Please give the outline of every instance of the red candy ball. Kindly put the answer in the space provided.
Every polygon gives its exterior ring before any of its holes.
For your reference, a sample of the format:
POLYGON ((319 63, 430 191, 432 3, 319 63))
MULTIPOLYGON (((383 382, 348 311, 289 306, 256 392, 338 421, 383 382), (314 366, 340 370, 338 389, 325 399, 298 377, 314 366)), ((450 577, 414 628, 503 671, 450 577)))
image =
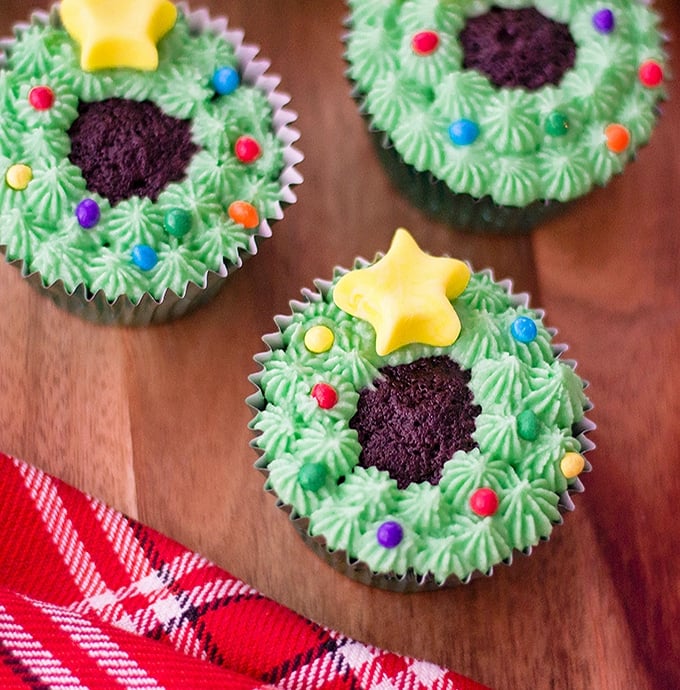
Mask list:
POLYGON ((55 95, 51 88, 47 86, 38 86, 31 89, 28 96, 29 102, 34 109, 41 111, 48 110, 53 106, 55 99, 55 95))
POLYGON ((411 43, 413 51, 417 54, 423 56, 432 54, 437 48, 439 44, 439 37, 437 33, 433 31, 421 31, 413 36, 411 43))
POLYGON ((648 60, 641 64, 638 73, 640 82, 645 86, 652 88, 660 85, 663 80, 663 69, 655 60, 648 60))
POLYGON ((311 393, 312 397, 315 398, 320 408, 325 409, 330 409, 336 405, 338 400, 338 395, 336 390, 331 385, 324 383, 318 383, 313 386, 311 393))
POLYGON ((471 495, 469 503, 473 512, 482 517, 488 517, 494 515, 498 509, 499 505, 499 500, 495 491, 490 488, 479 488, 471 495))
POLYGON ((235 154, 239 161, 246 163, 251 163, 258 159, 262 152, 261 146, 254 138, 247 136, 242 136, 237 139, 234 149, 235 154))

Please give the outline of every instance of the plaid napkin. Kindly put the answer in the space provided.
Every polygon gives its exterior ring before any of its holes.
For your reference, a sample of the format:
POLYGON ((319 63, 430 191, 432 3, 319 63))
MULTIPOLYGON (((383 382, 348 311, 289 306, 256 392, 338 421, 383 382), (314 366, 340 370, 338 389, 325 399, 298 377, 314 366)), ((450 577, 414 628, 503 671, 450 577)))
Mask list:
POLYGON ((183 546, 20 460, 0 455, 0 688, 62 689, 139 688, 253 690, 270 686, 287 690, 481 690, 483 686, 434 664, 397 655, 358 642, 295 614, 183 546))

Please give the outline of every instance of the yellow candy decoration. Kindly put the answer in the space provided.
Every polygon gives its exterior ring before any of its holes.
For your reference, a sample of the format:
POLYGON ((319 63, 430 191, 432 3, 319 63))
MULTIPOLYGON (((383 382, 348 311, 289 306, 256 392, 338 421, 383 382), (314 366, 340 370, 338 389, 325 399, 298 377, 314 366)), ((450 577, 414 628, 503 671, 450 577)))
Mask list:
POLYGON ((22 164, 14 164, 7 170, 5 178, 7 185, 11 188, 17 191, 22 191, 26 189, 33 178, 32 170, 29 166, 22 164))
POLYGON ((445 257, 432 257, 421 250, 411 235, 404 229, 397 229, 388 253, 370 267, 349 272, 340 279, 334 288, 333 299, 339 308, 354 316, 369 321, 376 331, 376 352, 382 356, 410 343, 420 343, 435 346, 449 346, 459 338, 461 327, 460 320, 450 301, 462 293, 470 280, 470 269, 461 261, 445 257))
POLYGON ((175 25, 178 9, 168 0, 62 0, 60 12, 62 21, 67 31, 81 46, 81 68, 87 72, 100 69, 125 67, 149 71, 157 70, 158 64, 158 55, 156 44, 175 25))
POLYGON ((305 334, 304 339, 305 346, 311 353, 318 354, 328 351, 332 347, 335 338, 333 332, 326 326, 321 325, 310 328, 305 334))
POLYGON ((576 478, 583 470, 585 466, 585 459, 579 453, 573 452, 567 452, 560 462, 560 468, 563 475, 568 479, 576 478))

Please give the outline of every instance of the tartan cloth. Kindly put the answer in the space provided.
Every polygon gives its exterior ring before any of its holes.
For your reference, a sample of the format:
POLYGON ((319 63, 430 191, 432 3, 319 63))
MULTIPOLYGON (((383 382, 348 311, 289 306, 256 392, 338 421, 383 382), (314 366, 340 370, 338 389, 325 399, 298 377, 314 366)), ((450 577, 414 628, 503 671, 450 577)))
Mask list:
POLYGON ((59 480, 19 460, 0 453, 0 688, 62 689, 139 688, 253 690, 272 686, 282 690, 481 690, 484 686, 434 664, 390 653, 356 641, 306 619, 270 599, 207 560, 139 522, 129 518, 59 480))

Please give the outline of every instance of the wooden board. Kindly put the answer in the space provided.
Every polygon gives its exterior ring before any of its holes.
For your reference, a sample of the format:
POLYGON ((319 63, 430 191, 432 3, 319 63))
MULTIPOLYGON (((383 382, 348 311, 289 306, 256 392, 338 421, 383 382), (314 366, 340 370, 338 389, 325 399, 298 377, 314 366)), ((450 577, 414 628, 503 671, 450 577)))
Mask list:
MULTIPOLYGON (((626 173, 527 237, 496 237, 456 232, 427 218, 394 191, 378 162, 343 73, 341 34, 346 7, 340 0, 234 0, 222 3, 213 0, 205 4, 222 13, 270 58, 299 116, 305 183, 272 237, 209 305, 177 323, 139 330, 93 326, 61 311, 26 285, 15 268, 0 262, 0 449, 42 467, 201 552, 277 600, 314 619, 364 641, 443 664, 496 688, 680 688, 680 544, 677 511, 680 497, 680 250, 680 92, 675 83, 652 141, 626 173), (246 377, 256 369, 251 356, 263 349, 260 336, 274 329, 272 318, 315 277, 329 277, 334 264, 348 265, 357 254, 369 257, 386 248, 397 226, 408 227, 427 251, 467 258, 477 267, 493 266, 497 277, 513 276, 516 289, 530 291, 579 363, 579 373, 591 382, 597 449, 590 457, 595 471, 585 478, 586 494, 576 497, 577 510, 535 554, 470 585, 428 594, 401 595, 373 590, 340 576, 311 554, 263 490, 247 426, 251 413, 243 401, 253 390, 246 377)), ((0 33, 6 35, 14 21, 27 18, 31 6, 22 0, 3 0, 0 33)), ((675 0, 658 0, 670 35, 680 34, 680 9, 675 0)), ((678 42, 670 45, 674 64, 680 61, 678 42)))

